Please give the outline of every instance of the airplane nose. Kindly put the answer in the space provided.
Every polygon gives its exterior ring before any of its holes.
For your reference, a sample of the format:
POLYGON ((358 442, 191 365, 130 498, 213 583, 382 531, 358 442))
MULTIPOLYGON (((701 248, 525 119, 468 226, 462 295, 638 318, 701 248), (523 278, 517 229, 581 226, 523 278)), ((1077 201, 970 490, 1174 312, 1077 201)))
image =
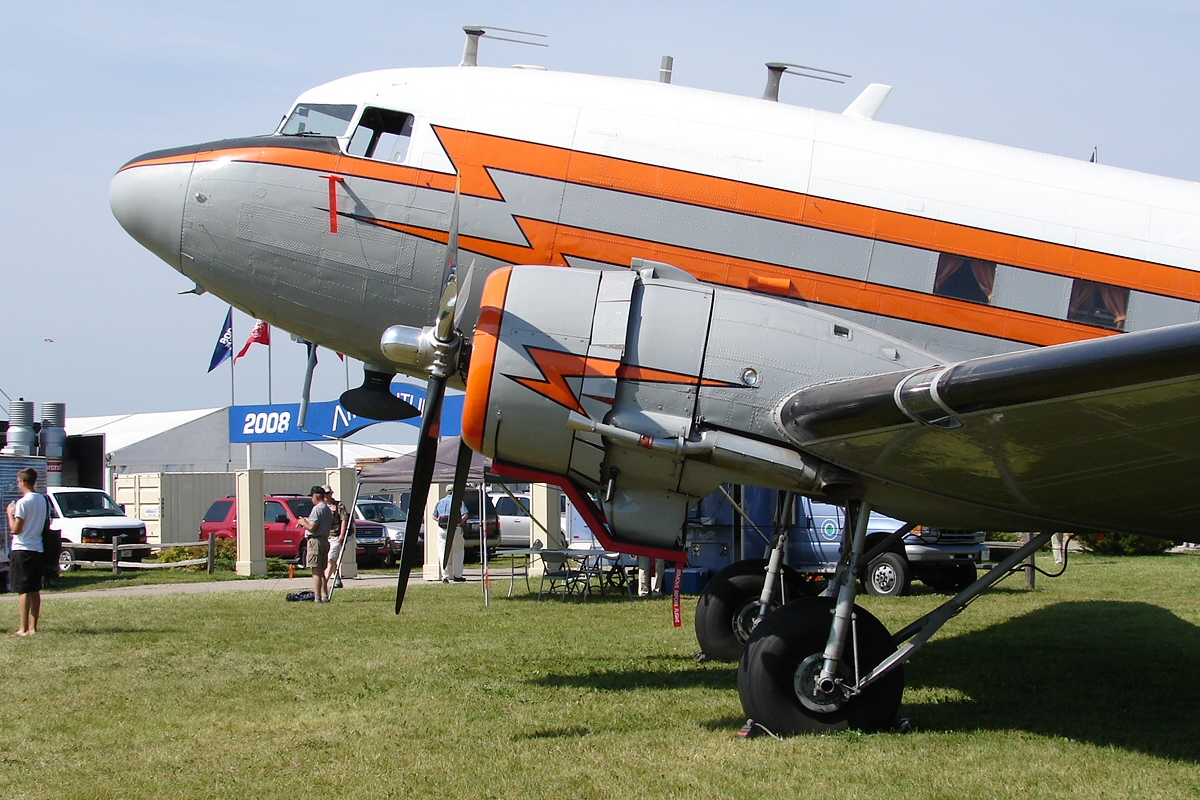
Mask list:
POLYGON ((186 195, 192 167, 192 162, 174 163, 140 164, 136 158, 115 175, 110 186, 110 208, 121 226, 136 240, 176 269, 180 270, 182 227, 186 195))

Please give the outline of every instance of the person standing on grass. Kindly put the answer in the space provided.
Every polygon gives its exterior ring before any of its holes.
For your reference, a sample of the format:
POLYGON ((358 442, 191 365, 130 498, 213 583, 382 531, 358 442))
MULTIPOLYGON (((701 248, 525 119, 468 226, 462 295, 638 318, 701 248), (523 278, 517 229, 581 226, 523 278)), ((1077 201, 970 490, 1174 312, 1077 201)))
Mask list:
POLYGON ((35 491, 37 472, 30 467, 18 471, 18 485, 23 494, 20 499, 9 504, 7 511, 8 526, 13 535, 12 550, 10 557, 10 579, 13 590, 18 593, 19 627, 14 635, 23 637, 35 634, 38 630, 40 615, 43 572, 43 555, 42 532, 48 517, 48 501, 35 491))
POLYGON ((333 515, 333 520, 331 526, 331 534, 337 537, 331 542, 325 578, 327 587, 331 589, 341 587, 341 581, 338 573, 344 547, 352 531, 352 519, 345 505, 336 499, 332 486, 325 486, 326 503, 330 508, 333 515))
POLYGON ((451 518, 452 495, 447 493, 435 506, 435 515, 439 529, 439 566, 442 583, 465 582, 465 577, 463 572, 465 545, 465 527, 468 520, 468 510, 465 503, 460 503, 460 518, 455 524, 460 526, 459 532, 454 536, 449 565, 446 564, 446 544, 448 536, 452 535, 451 518))
POLYGON ((300 524, 307 530, 306 565, 312 572, 314 591, 314 602, 328 602, 328 591, 326 579, 326 569, 328 564, 329 538, 333 520, 332 511, 325 502, 325 489, 320 486, 313 486, 310 491, 313 508, 308 518, 299 520, 300 524))

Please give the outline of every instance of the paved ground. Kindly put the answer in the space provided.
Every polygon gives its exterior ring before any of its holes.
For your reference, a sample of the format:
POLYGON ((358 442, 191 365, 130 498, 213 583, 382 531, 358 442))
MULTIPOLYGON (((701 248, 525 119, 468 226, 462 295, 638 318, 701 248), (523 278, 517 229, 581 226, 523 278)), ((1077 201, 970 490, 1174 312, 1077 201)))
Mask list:
MULTIPOLYGON (((43 593, 43 601, 51 601, 79 598, 95 598, 121 596, 156 596, 174 594, 186 594, 251 591, 273 591, 283 594, 312 589, 312 577, 306 575, 295 578, 279 578, 248 580, 226 580, 201 583, 169 583, 149 585, 117 587, 60 593, 52 590, 43 593)), ((376 576, 371 575, 350 579, 344 579, 344 587, 350 589, 381 588, 395 588, 397 575, 376 576)), ((479 583, 481 579, 479 570, 467 570, 463 573, 469 582, 479 583)), ((418 571, 410 579, 410 585, 426 583, 418 571)), ((14 593, 0 594, 0 602, 10 601, 15 602, 17 597, 14 593)), ((501 577, 493 571, 492 588, 496 591, 501 577)), ((508 575, 506 571, 502 577, 507 590, 508 575)))

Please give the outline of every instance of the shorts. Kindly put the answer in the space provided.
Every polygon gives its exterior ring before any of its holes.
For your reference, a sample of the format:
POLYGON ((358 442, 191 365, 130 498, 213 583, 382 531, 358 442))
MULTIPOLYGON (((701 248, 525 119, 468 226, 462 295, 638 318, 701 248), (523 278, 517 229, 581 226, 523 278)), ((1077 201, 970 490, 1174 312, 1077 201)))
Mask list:
POLYGON ((336 564, 341 557, 342 552, 344 548, 345 543, 348 536, 344 536, 331 542, 328 557, 328 563, 332 563, 336 564))
POLYGON ((12 591, 21 594, 26 594, 41 591, 43 578, 43 554, 35 551, 15 550, 10 554, 10 583, 12 591))
POLYGON ((311 570, 318 570, 323 571, 327 568, 330 544, 328 538, 320 537, 310 537, 307 539, 306 554, 306 567, 311 570))

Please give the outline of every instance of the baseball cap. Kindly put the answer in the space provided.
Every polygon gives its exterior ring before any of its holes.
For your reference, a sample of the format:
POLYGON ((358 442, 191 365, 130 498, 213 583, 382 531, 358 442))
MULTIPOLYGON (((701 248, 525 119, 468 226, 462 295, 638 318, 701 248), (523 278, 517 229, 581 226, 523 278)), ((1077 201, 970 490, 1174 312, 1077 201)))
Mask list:
POLYGON ((326 494, 325 488, 321 486, 314 486, 310 490, 309 495, 318 494, 322 496, 326 494))

